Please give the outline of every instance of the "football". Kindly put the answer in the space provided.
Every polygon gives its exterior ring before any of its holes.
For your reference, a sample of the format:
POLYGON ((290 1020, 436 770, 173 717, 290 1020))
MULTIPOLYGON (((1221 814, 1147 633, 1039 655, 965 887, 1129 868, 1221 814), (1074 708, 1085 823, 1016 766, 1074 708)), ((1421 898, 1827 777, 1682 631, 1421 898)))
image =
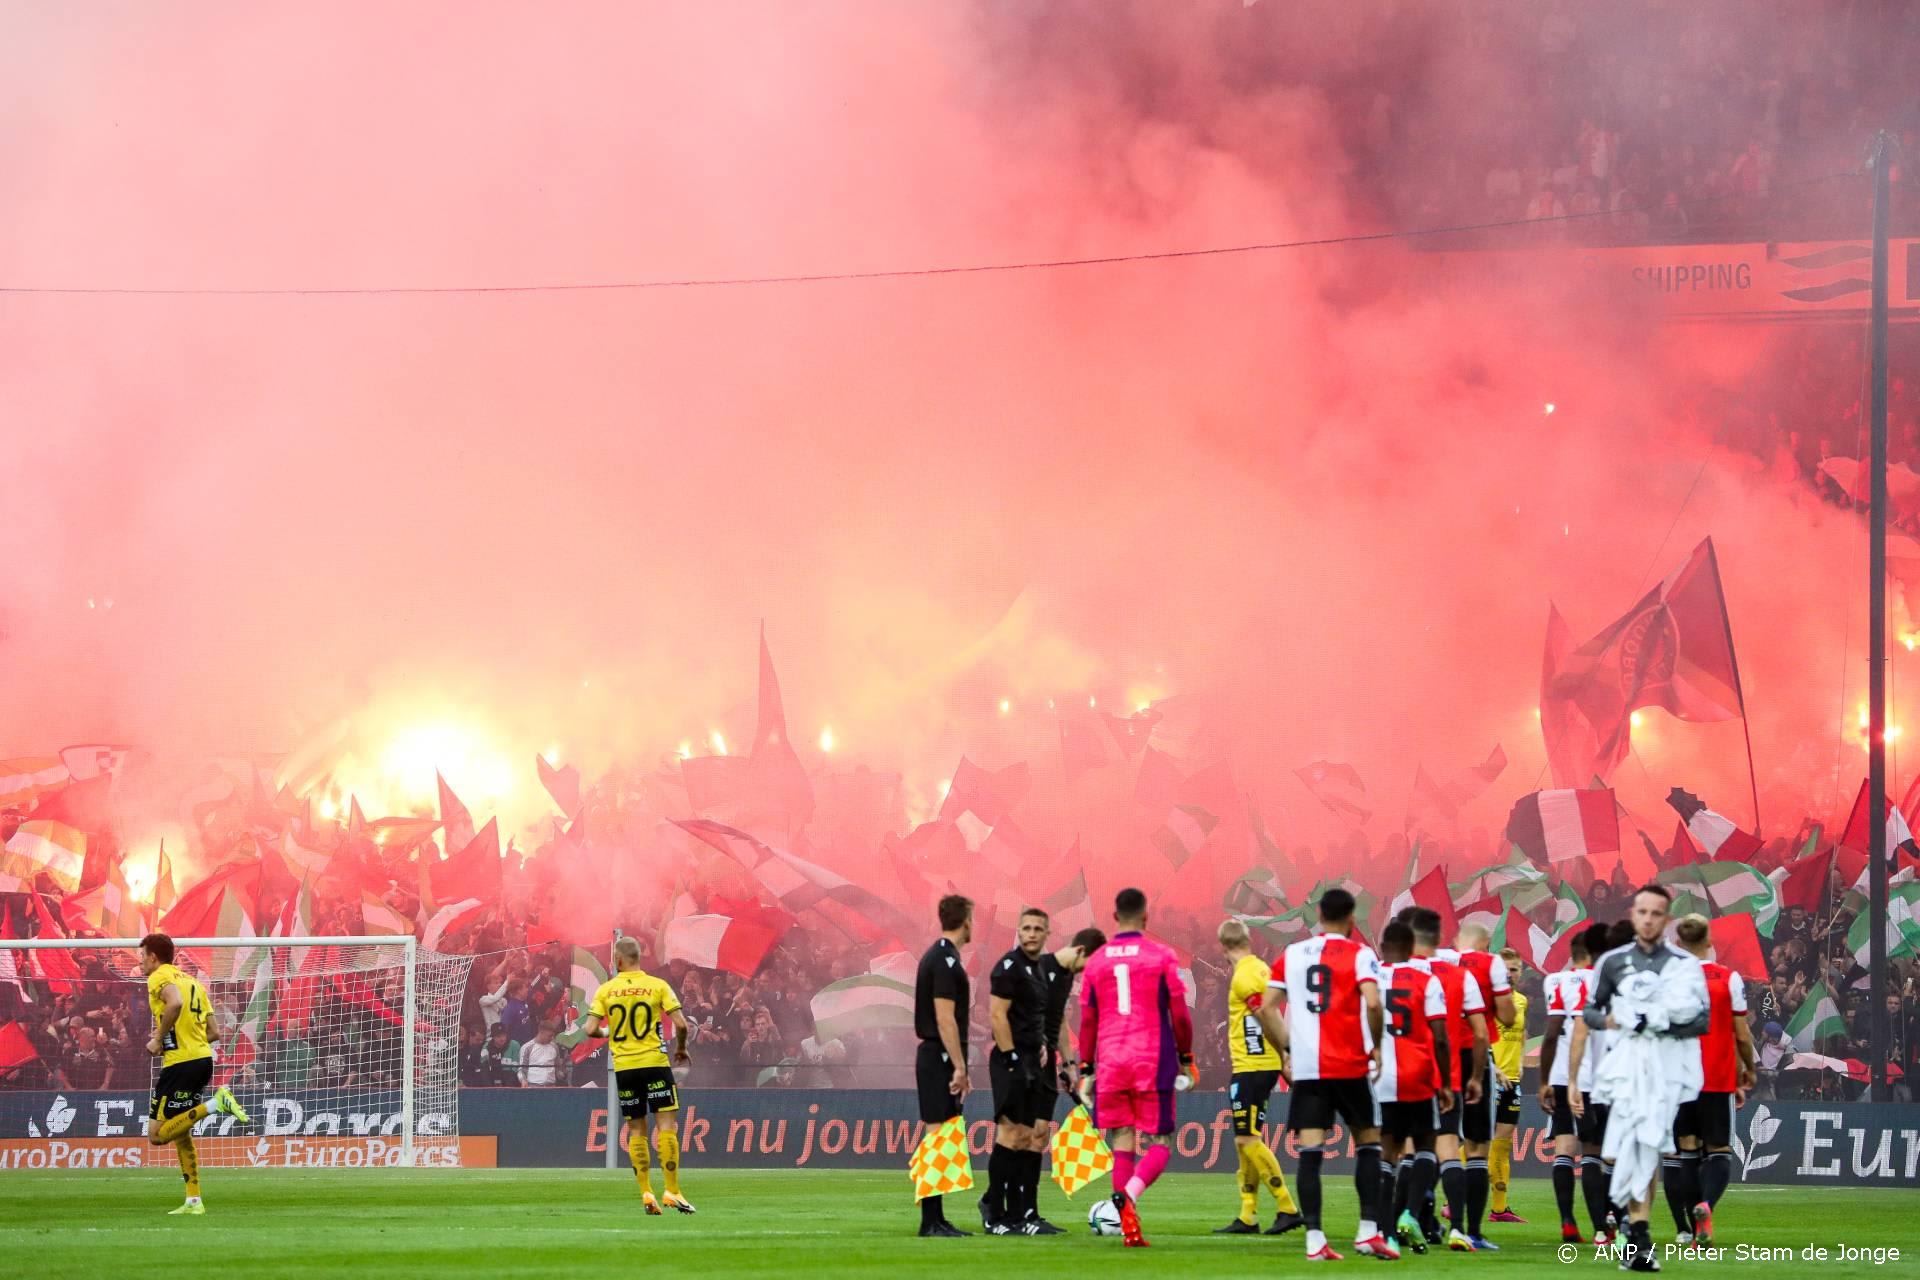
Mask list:
POLYGON ((1110 1199, 1103 1198, 1095 1202, 1090 1208, 1088 1215, 1088 1225, 1091 1232, 1099 1236, 1120 1236, 1121 1228, 1118 1210, 1110 1199))

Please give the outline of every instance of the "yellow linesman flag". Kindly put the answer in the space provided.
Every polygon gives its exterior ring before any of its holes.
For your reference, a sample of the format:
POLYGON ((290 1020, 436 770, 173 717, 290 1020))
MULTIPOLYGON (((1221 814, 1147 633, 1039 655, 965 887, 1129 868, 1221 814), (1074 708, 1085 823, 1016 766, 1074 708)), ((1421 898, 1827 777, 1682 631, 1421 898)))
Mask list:
POLYGON ((911 1160, 910 1175, 915 1187, 916 1201, 969 1189, 974 1185, 967 1142, 966 1124, 962 1116, 954 1116, 937 1127, 926 1130, 911 1160))
POLYGON ((1051 1141, 1052 1178, 1069 1198, 1086 1185, 1109 1173, 1112 1165, 1112 1155, 1084 1106, 1077 1106, 1060 1126, 1051 1141))

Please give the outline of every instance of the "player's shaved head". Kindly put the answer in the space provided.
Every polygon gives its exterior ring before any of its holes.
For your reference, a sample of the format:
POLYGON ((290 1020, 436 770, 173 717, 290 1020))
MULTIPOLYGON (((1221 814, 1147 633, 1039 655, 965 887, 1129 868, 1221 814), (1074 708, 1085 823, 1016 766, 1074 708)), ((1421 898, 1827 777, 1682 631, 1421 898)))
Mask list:
POLYGON ((1245 923, 1236 919, 1229 919, 1221 924, 1217 931, 1217 940, 1224 950, 1237 950, 1249 947, 1250 935, 1245 923))
POLYGON ((1486 950, 1490 944, 1491 935, 1484 925, 1477 923, 1467 923, 1460 926, 1456 935, 1456 949, 1463 951, 1477 950, 1486 950))
POLYGON ((1706 917, 1698 913, 1691 913, 1681 918, 1675 926, 1677 938, 1681 945, 1697 957, 1704 957, 1710 949, 1710 923, 1706 917))
POLYGON ((1116 923, 1126 926, 1137 926, 1145 922, 1148 905, 1146 895, 1140 889, 1128 887, 1121 890, 1115 897, 1114 916, 1116 923))
POLYGON ((1380 942, 1380 955, 1386 961, 1395 963, 1407 960, 1412 954, 1414 935, 1412 928, 1402 921, 1394 920, 1382 930, 1380 942))
POLYGON ((637 968, 641 961, 641 947, 637 938, 630 936, 623 936, 614 943, 613 953, 617 969, 637 968))
POLYGON ((1438 912, 1434 909, 1422 907, 1407 908, 1410 914, 1409 925, 1416 939, 1421 945, 1432 948, 1438 946, 1440 938, 1442 921, 1438 912))

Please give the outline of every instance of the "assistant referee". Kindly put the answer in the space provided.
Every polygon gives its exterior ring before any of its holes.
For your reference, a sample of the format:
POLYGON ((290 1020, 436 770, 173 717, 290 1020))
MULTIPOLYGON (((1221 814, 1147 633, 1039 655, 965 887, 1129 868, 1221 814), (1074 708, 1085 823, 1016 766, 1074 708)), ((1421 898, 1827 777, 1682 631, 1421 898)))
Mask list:
MULTIPOLYGON (((952 894, 940 899, 937 909, 942 935, 922 956, 916 973, 914 1015, 915 1030, 920 1042, 916 1053, 915 1077, 921 1121, 934 1127, 962 1114, 970 1085, 966 1061, 970 984, 959 950, 971 941, 973 901, 961 895, 952 894)), ((973 1234, 953 1226, 944 1215, 943 1196, 928 1196, 920 1201, 922 1220, 919 1231, 920 1237, 959 1237, 973 1234)))

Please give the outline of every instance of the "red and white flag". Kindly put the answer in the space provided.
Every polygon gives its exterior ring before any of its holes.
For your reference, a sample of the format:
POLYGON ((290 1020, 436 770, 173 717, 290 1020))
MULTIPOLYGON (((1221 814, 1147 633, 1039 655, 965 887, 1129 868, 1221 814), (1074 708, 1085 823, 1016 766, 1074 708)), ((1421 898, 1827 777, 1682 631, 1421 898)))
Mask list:
POLYGON ((1297 776, 1316 799, 1336 814, 1356 826, 1364 824, 1371 815, 1365 785, 1357 771, 1350 765, 1336 762, 1316 761, 1295 771, 1297 776))
POLYGON ((22 757, 0 760, 0 808, 13 808, 28 804, 45 792, 67 785, 71 778, 67 767, 58 757, 22 757))
POLYGON ((667 961, 680 960, 699 968, 723 970, 744 977, 751 977, 758 972, 766 956, 781 936, 771 928, 755 922, 719 915, 682 915, 670 921, 665 929, 664 952, 667 961))
POLYGON ((1764 844, 1758 837, 1737 827, 1731 820, 1710 809, 1694 794, 1677 787, 1670 790, 1667 802, 1678 814, 1692 842, 1712 861, 1751 862, 1764 844))
POLYGON ((1512 808, 1506 830, 1507 838, 1536 863, 1547 861, 1558 863, 1593 854, 1619 851, 1620 845, 1618 810, 1612 790, 1568 790, 1539 791, 1522 797, 1512 808))

